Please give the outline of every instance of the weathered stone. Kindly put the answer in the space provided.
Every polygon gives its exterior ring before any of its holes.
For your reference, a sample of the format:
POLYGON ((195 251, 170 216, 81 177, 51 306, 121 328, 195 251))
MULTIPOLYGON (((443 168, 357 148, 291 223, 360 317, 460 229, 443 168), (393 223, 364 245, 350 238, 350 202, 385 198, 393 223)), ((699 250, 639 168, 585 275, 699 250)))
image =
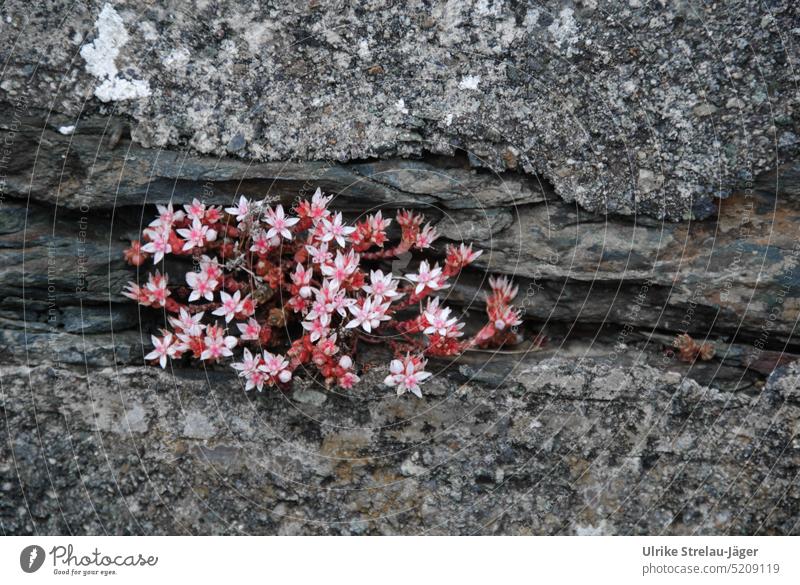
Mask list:
MULTIPOLYGON (((215 157, 233 152, 248 160, 345 160, 467 151, 474 165, 503 169, 512 150, 517 167, 546 176, 560 196, 589 210, 680 219, 712 213, 709 201, 740 185, 739 172, 744 166, 755 175, 797 155, 797 92, 788 64, 797 60, 796 44, 786 40, 798 27, 797 3, 781 0, 766 6, 755 0, 726 5, 632 3, 622 0, 603 3, 548 1, 535 4, 495 2, 410 2, 388 5, 378 1, 266 5, 255 11, 235 0, 188 4, 176 0, 143 8, 138 1, 49 2, 47 10, 31 11, 28 2, 5 2, 0 13, 0 51, 9 58, 1 88, 3 100, 52 112, 49 123, 54 130, 75 126, 78 139, 84 116, 110 110, 125 117, 137 144, 157 148, 181 145, 215 157), (638 169, 646 169, 663 179, 637 186, 638 169)), ((112 137, 111 127, 97 130, 112 137)))
MULTIPOLYGON (((4 423, 0 428, 0 521, 6 534, 133 533, 441 534, 446 533, 561 534, 595 533, 606 534, 790 534, 798 532, 796 512, 800 499, 796 477, 800 464, 800 447, 795 438, 800 416, 794 384, 771 383, 763 392, 706 387, 680 374, 667 380, 661 370, 647 365, 608 365, 604 359, 582 361, 525 356, 500 358, 509 376, 501 385, 437 375, 426 398, 400 397, 379 384, 381 373, 375 369, 365 376, 363 393, 370 400, 335 393, 310 417, 276 391, 245 394, 234 377, 194 379, 147 367, 93 368, 0 365, 4 423)), ((302 380, 298 392, 314 388, 302 380)))
MULTIPOLYGON (((0 86, 0 477, 0 529, 11 534, 123 533, 408 534, 430 533, 575 534, 798 534, 798 354, 794 325, 800 313, 797 230, 800 220, 800 178, 796 84, 788 72, 796 59, 798 7, 785 0, 764 6, 753 0, 726 7, 583 2, 522 5, 507 2, 298 4, 243 9, 238 0, 190 5, 53 1, 44 10, 13 0, 0 7, 0 50, 6 64, 0 86), (152 332, 164 324, 164 314, 128 304, 119 293, 138 274, 122 261, 122 251, 149 220, 156 202, 229 204, 241 195, 291 202, 318 187, 336 195, 334 205, 351 219, 375 209, 415 208, 424 212, 443 234, 427 255, 440 261, 446 244, 471 239, 485 254, 444 293, 473 331, 481 322, 487 273, 510 274, 520 286, 523 343, 513 349, 468 351, 454 362, 433 359, 424 398, 400 397, 381 384, 389 352, 370 347, 359 354, 363 382, 350 391, 329 390, 299 372, 291 390, 246 394, 230 368, 175 362, 165 371, 142 366, 152 332), (677 332, 714 345, 712 360, 684 364, 670 348, 677 332)), ((179 281, 186 264, 169 257, 166 272, 179 281)), ((408 254, 391 265, 399 272, 420 256, 408 254)))
POLYGON ((299 403, 312 405, 315 406, 321 406, 326 402, 327 398, 325 393, 313 390, 302 389, 304 390, 299 390, 292 393, 292 399, 299 403))
MULTIPOLYGON (((800 255, 792 227, 800 222, 800 204, 791 194, 793 175, 787 174, 787 192, 776 196, 760 190, 738 192, 720 203, 717 218, 684 224, 629 220, 590 214, 541 190, 545 200, 509 207, 479 207, 503 191, 509 177, 468 173, 463 177, 473 188, 490 195, 473 199, 475 209, 448 209, 430 205, 461 170, 455 159, 438 157, 435 161, 405 161, 397 168, 401 176, 410 168, 422 174, 418 184, 407 178, 391 187, 385 182, 364 178, 356 190, 341 182, 335 206, 363 213, 368 201, 371 209, 414 207, 426 213, 443 234, 433 254, 442 254, 446 243, 468 241, 484 251, 474 270, 466 271, 446 294, 449 302, 481 309, 485 272, 510 274, 520 286, 519 302, 528 319, 547 322, 558 338, 560 327, 578 320, 585 326, 633 327, 649 335, 660 331, 683 332, 712 339, 733 334, 751 346, 751 358, 745 358, 746 350, 723 353, 724 357, 767 374, 781 358, 769 352, 800 353, 785 346, 800 309, 800 294, 796 285, 800 255), (412 199, 381 201, 382 188, 402 188, 412 199)), ((5 204, 0 240, 0 321, 10 328, 86 334, 128 330, 144 323, 144 342, 164 317, 126 303, 121 293, 128 280, 136 280, 136 271, 126 266, 121 257, 127 240, 138 237, 143 219, 153 213, 152 207, 126 204, 107 211, 102 200, 93 200, 89 210, 54 208, 8 200, 5 204)), ((226 165, 239 166, 237 161, 184 157, 184 167, 195 170, 182 181, 186 195, 203 191, 202 177, 217 173, 226 165)), ((315 185, 318 166, 295 164, 291 185, 315 185)), ((328 176, 354 176, 353 166, 339 165, 326 169, 328 176)), ((251 188, 268 191, 275 183, 264 178, 251 180, 251 188)), ((187 267, 170 261, 168 272, 178 280, 187 267)), ((118 175, 97 174, 94 181, 111 183, 118 175)), ((154 183, 160 178, 151 167, 146 174, 154 183)), ((162 152, 165 161, 177 153, 162 152)), ((168 175, 179 169, 161 170, 168 175)))

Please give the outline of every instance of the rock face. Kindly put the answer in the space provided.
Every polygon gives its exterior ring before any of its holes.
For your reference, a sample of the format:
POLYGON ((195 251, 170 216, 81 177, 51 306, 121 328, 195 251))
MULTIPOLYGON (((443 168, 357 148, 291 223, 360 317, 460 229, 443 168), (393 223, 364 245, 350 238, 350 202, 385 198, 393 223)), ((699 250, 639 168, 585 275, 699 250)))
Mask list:
POLYGON ((679 224, 592 214, 557 197, 548 182, 517 172, 494 173, 472 167, 465 157, 430 156, 423 159, 387 159, 366 163, 247 163, 231 158, 213 158, 178 151, 141 148, 123 132, 112 149, 105 130, 115 122, 112 118, 92 117, 67 137, 48 126, 46 112, 33 111, 12 131, 0 132, 0 137, 24 145, 4 181, 8 199, 0 223, 0 287, 7 318, 23 321, 18 310, 25 305, 28 322, 47 322, 50 296, 58 302, 56 323, 71 332, 93 333, 130 328, 141 317, 135 309, 124 304, 119 292, 134 275, 122 260, 122 249, 137 236, 156 203, 187 203, 197 196, 210 203, 229 204, 240 195, 277 198, 288 205, 301 193, 320 187, 337 194, 335 205, 355 215, 374 209, 418 208, 433 220, 444 236, 436 253, 442 255, 444 241, 472 241, 486 252, 477 264, 481 270, 466 274, 449 298, 465 305, 482 303, 477 291, 487 271, 512 275, 520 284, 527 317, 546 324, 609 325, 641 329, 648 333, 679 332, 738 343, 725 356, 749 364, 766 358, 757 368, 768 373, 775 364, 767 350, 797 354, 790 337, 800 310, 800 252, 793 227, 800 223, 800 204, 794 194, 800 181, 792 165, 780 168, 777 192, 766 175, 753 189, 738 191, 717 204, 715 218, 679 224))
MULTIPOLYGON (((556 198, 549 187, 513 174, 498 176, 467 169, 457 159, 386 160, 378 164, 245 166, 234 160, 185 156, 136 148, 123 137, 120 150, 103 150, 103 137, 89 133, 71 137, 72 178, 59 189, 43 172, 31 203, 24 202, 24 190, 12 191, 0 217, 0 336, 3 407, 0 523, 6 533, 501 533, 505 534, 796 533, 800 449, 794 435, 798 423, 797 378, 791 365, 798 293, 793 284, 797 253, 788 226, 797 225, 796 208, 781 195, 740 193, 725 201, 716 219, 688 224, 637 223, 589 214, 556 198), (137 274, 121 261, 122 250, 157 201, 186 200, 199 191, 215 202, 228 202, 243 183, 248 193, 286 197, 317 181, 339 194, 337 204, 346 210, 404 204, 426 210, 453 241, 471 233, 486 251, 484 265, 465 275, 448 299, 453 305, 480 306, 481 268, 511 274, 521 285, 529 332, 544 331, 551 339, 543 351, 516 354, 468 354, 454 364, 440 364, 423 400, 396 399, 380 382, 387 355, 367 355, 360 365, 378 365, 354 394, 330 392, 301 377, 291 393, 247 394, 224 369, 162 371, 141 365, 148 337, 164 317, 124 302, 120 289, 137 274), (688 365, 664 350, 683 331, 717 344, 715 360, 688 365), (100 151, 104 172, 83 173, 87 153, 100 151), (454 196, 453 184, 473 188, 476 197, 454 196), (747 208, 747 228, 737 222, 747 208), (121 151, 137 162, 128 168, 121 151)), ((46 131, 39 141, 45 161, 59 160, 64 140, 46 131)), ((10 188, 36 172, 21 158, 10 188)))
POLYGON ((797 57, 798 5, 790 0, 764 3, 754 0, 724 4, 682 2, 658 4, 624 1, 538 2, 533 4, 500 0, 413 2, 307 2, 269 5, 257 10, 237 0, 210 3, 173 0, 163 3, 50 1, 46 10, 29 11, 29 3, 11 0, 0 10, 0 51, 9 57, 1 87, 9 98, 54 111, 51 121, 66 131, 88 113, 103 111, 131 115, 134 140, 148 147, 187 146, 202 153, 258 160, 346 160, 467 150, 476 164, 494 169, 517 168, 546 177, 560 196, 593 211, 684 219, 712 214, 712 200, 798 153, 797 57))
POLYGON ((302 4, 254 11, 240 3, 49 3, 45 11, 12 1, 0 8, 0 50, 7 64, 0 85, 0 523, 3 533, 602 534, 798 534, 800 451, 796 323, 800 313, 800 166, 797 161, 796 37, 800 28, 795 2, 739 2, 722 10, 712 5, 623 3, 486 2, 302 4), (290 393, 247 394, 225 368, 159 370, 142 365, 151 334, 165 316, 129 304, 119 293, 138 274, 122 262, 122 251, 160 202, 229 204, 241 194, 290 202, 319 186, 336 196, 335 205, 351 218, 374 209, 418 208, 444 235, 429 255, 440 258, 447 242, 472 241, 485 253, 448 294, 469 325, 480 317, 486 273, 508 273, 520 286, 527 341, 541 331, 550 341, 538 351, 528 341, 513 352, 470 352, 452 363, 438 363, 424 399, 396 398, 380 382, 389 355, 373 348, 360 362, 365 382, 353 393, 330 392, 302 375, 290 393), (714 344, 713 360, 686 365, 669 349, 677 333, 714 344))
POLYGON ((550 358, 535 363, 504 360, 450 369, 426 386, 426 400, 398 400, 379 387, 377 371, 352 395, 331 394, 301 385, 292 397, 275 392, 247 397, 235 379, 204 372, 170 374, 134 367, 83 369, 22 365, 2 366, 6 435, 0 444, 3 497, 0 501, 0 518, 6 533, 71 533, 488 534, 764 534, 797 532, 799 447, 795 435, 800 418, 795 371, 761 389, 722 391, 644 364, 620 367, 550 358), (313 391, 326 400, 298 400, 313 391))

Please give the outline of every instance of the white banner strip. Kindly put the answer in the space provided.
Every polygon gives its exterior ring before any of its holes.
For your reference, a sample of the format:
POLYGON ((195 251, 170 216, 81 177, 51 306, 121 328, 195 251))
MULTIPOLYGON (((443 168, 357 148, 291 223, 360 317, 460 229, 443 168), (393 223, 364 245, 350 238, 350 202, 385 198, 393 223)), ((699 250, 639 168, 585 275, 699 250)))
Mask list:
POLYGON ((799 540, 795 537, 7 537, 0 539, 0 583, 101 582, 120 584, 199 582, 233 583, 239 580, 262 583, 388 584, 447 583, 554 583, 563 581, 592 583, 667 582, 730 583, 800 583, 799 540))

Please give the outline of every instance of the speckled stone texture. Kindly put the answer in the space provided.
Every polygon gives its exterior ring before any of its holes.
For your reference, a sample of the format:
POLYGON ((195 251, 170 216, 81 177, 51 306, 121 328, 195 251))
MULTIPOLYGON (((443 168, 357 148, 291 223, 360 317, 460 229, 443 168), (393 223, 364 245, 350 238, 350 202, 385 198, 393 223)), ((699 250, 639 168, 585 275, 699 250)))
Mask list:
POLYGON ((163 373, 155 368, 92 368, 1 366, 5 423, 0 429, 0 526, 5 533, 274 534, 784 534, 797 532, 800 404, 797 400, 796 370, 761 389, 732 392, 706 387, 678 373, 668 375, 645 364, 609 368, 600 363, 549 358, 533 363, 505 358, 493 361, 487 370, 480 365, 452 368, 426 386, 426 400, 397 400, 379 387, 377 371, 350 394, 328 393, 303 382, 290 394, 246 395, 233 377, 208 372, 163 373))
POLYGON ((718 2, 468 2, 242 2, 9 0, 0 7, 0 509, 1 534, 800 534, 800 345, 796 341, 800 286, 797 42, 800 38, 800 5, 789 0, 718 2), (446 243, 467 240, 486 252, 447 294, 470 328, 481 320, 486 273, 508 273, 520 286, 525 344, 499 353, 469 352, 452 363, 439 363, 422 399, 395 396, 379 382, 390 355, 377 346, 357 360, 364 382, 351 393, 330 392, 301 374, 291 392, 245 393, 229 369, 178 364, 166 372, 142 365, 150 334, 163 324, 163 314, 139 309, 119 294, 136 272, 122 261, 122 251, 160 202, 229 204, 240 195, 276 197, 286 204, 320 186, 336 196, 334 204, 349 220, 368 209, 417 208, 443 233, 427 256, 440 260, 446 243), (710 361, 683 364, 670 348, 678 332, 715 345, 710 361), (534 352, 530 341, 539 332, 549 340, 534 352))
POLYGON ((745 0, 727 2, 551 1, 531 3, 501 0, 402 1, 206 2, 91 2, 10 0, 0 10, 0 51, 8 61, 0 85, 2 95, 52 110, 67 127, 79 116, 102 109, 132 116, 134 140, 149 147, 184 146, 213 155, 231 154, 252 160, 348 160, 466 149, 477 164, 494 168, 520 168, 547 178, 561 197, 592 211, 684 219, 711 215, 712 201, 798 153, 797 43, 800 27, 797 2, 745 0))

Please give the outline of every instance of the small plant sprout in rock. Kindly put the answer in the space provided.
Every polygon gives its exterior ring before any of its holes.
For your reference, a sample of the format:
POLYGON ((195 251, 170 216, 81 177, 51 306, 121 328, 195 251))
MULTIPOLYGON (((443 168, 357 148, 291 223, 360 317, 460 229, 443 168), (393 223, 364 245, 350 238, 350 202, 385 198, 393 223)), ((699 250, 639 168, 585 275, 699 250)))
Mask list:
POLYGON ((701 344, 697 343, 692 337, 685 333, 676 336, 673 345, 678 351, 678 355, 680 360, 687 363, 693 363, 698 359, 704 361, 708 361, 714 356, 715 352, 714 345, 708 342, 701 344))
POLYGON ((400 395, 407 392, 421 397, 421 385, 432 375, 425 370, 428 357, 451 357, 473 347, 498 347, 520 341, 514 330, 521 322, 519 310, 511 304, 518 291, 505 277, 491 278, 486 307, 489 321, 472 336, 466 339, 460 319, 433 294, 450 288, 452 278, 481 255, 469 245, 448 245, 443 265, 423 258, 396 275, 387 266, 399 257, 430 248, 438 236, 435 229, 419 214, 402 209, 396 216, 401 232, 400 242, 391 245, 386 232, 392 221, 378 211, 349 226, 342 214, 327 208, 332 198, 317 190, 310 200, 301 200, 291 211, 242 196, 234 206, 223 209, 196 200, 177 211, 172 204, 157 206, 158 215, 124 253, 126 262, 139 268, 150 260, 161 269, 148 273, 143 284, 130 282, 124 294, 140 304, 166 312, 168 327, 152 338, 153 348, 144 358, 165 368, 169 360, 191 359, 208 364, 228 362, 244 381, 246 390, 271 386, 287 389, 299 367, 315 369, 328 387, 352 388, 359 380, 354 359, 360 342, 387 344, 395 354, 384 382, 400 395), (165 274, 166 261, 180 273, 177 278, 165 274))

